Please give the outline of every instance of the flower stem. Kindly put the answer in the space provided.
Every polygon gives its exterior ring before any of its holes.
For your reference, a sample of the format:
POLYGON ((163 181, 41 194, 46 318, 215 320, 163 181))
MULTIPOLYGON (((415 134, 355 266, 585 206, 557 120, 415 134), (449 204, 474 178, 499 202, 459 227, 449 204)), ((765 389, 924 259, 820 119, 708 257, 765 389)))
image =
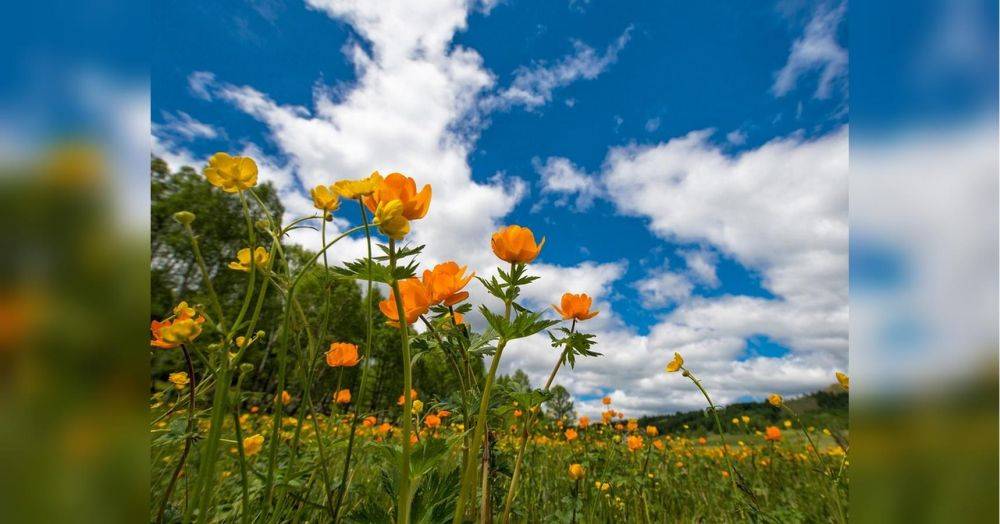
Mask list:
MULTIPOLYGON (((397 524, 409 524, 411 495, 410 490, 410 441, 412 405, 412 397, 410 393, 412 386, 412 374, 408 335, 408 329, 403 300, 400 291, 398 281, 394 279, 391 285, 394 298, 396 303, 403 361, 403 395, 404 399, 402 419, 402 450, 400 462, 399 481, 397 509, 397 524)), ((391 272, 395 275, 396 263, 396 257, 395 240, 389 239, 389 259, 391 272)))
POLYGON ((194 367, 186 345, 181 344, 181 348, 186 362, 190 378, 189 391, 189 405, 188 409, 186 430, 188 434, 185 439, 185 444, 176 468, 173 473, 171 479, 165 492, 158 512, 157 523, 162 523, 167 505, 178 478, 186 462, 193 439, 192 433, 194 429, 194 414, 196 406, 195 387, 196 385, 194 367))

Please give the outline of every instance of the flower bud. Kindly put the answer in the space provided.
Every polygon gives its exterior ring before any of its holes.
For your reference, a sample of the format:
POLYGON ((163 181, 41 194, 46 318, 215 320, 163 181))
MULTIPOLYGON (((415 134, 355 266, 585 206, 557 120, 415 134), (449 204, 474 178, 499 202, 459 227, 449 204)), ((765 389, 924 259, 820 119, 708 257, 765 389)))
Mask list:
POLYGON ((260 219, 255 222, 255 227, 259 230, 263 231, 267 231, 268 230, 270 225, 268 220, 264 219, 260 219))
POLYGON ((196 219, 196 215, 189 211, 180 211, 173 214, 174 220, 181 224, 185 226, 189 226, 196 219))

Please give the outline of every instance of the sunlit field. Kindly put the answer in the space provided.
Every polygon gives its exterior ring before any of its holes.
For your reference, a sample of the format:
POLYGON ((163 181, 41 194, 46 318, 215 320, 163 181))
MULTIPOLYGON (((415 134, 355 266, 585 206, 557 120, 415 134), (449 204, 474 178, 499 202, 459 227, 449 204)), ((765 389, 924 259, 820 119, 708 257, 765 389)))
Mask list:
MULTIPOLYGON (((498 263, 494 273, 479 276, 466 269, 457 246, 452 261, 428 267, 421 263, 421 248, 406 238, 434 210, 432 188, 399 173, 336 182, 310 190, 316 214, 287 220, 270 186, 258 184, 255 160, 218 153, 204 166, 172 173, 162 161, 153 161, 153 311, 161 313, 151 323, 151 522, 670 522, 675 521, 846 522, 849 464, 846 426, 818 426, 791 400, 772 394, 758 413, 739 415, 713 402, 711 387, 698 377, 699 363, 674 352, 657 369, 704 399, 704 409, 689 422, 643 418, 619 410, 609 396, 599 417, 575 416, 558 379, 583 359, 597 359, 615 350, 587 331, 588 321, 596 316, 590 296, 575 293, 571 281, 549 310, 532 310, 520 301, 522 289, 537 281, 531 266, 545 247, 545 233, 510 224, 487 238, 498 263), (542 333, 552 341, 552 369, 544 385, 498 373, 504 350, 511 341, 542 333), (324 249, 313 253, 288 242, 288 233, 307 226, 321 231, 324 249), (335 265, 338 243, 348 237, 364 240, 367 257, 335 265), (494 297, 489 306, 469 303, 474 285, 494 297), (327 235, 332 219, 348 224, 327 235)), ((839 396, 849 388, 848 377, 840 373, 829 379, 839 396)))

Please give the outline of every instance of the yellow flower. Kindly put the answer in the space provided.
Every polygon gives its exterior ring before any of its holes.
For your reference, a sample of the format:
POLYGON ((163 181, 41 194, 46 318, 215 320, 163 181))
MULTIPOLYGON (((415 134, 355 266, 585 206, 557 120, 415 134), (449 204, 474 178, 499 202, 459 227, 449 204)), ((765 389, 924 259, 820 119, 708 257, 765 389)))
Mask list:
POLYGON ((255 455, 261 451, 265 438, 260 434, 256 434, 252 436, 244 438, 242 445, 243 446, 244 454, 248 457, 255 455))
POLYGON ((196 319, 187 318, 182 320, 175 320, 168 325, 164 326, 159 329, 159 336, 162 341, 171 347, 190 342, 199 336, 201 332, 201 323, 196 319))
POLYGON ((190 381, 189 377, 187 373, 182 371, 183 372, 176 372, 170 374, 168 380, 178 389, 183 389, 190 381))
POLYGON ((382 233, 394 240, 402 240, 410 231, 410 226, 409 221, 403 214, 404 209, 403 204, 400 200, 392 200, 387 202, 380 202, 375 210, 374 219, 374 223, 382 233))
POLYGON ((310 194, 313 200, 314 207, 325 212, 331 212, 337 210, 340 205, 339 197, 334 191, 333 186, 318 185, 310 190, 310 194))
POLYGON ((495 255, 502 260, 512 263, 530 263, 536 259, 545 243, 545 237, 541 242, 536 244, 534 235, 530 229, 516 225, 512 225, 500 229, 491 236, 491 246, 495 255))
POLYGON ((419 413, 423 411, 424 405, 422 401, 418 399, 414 400, 411 404, 412 409, 414 413, 419 413))
POLYGON ((738 425, 740 422, 738 418, 734 417, 731 421, 733 425, 738 425))
POLYGON ((583 478, 585 473, 584 469, 581 464, 576 463, 569 465, 569 475, 570 479, 575 481, 583 478))
POLYGON ((785 420, 783 424, 786 429, 791 428, 792 426, 792 422, 789 420, 785 420))
POLYGON ((666 365, 666 371, 671 373, 676 372, 683 366, 684 362, 683 358, 675 351, 673 360, 666 365))
POLYGON ((250 248, 243 248, 238 251, 236 261, 232 261, 227 265, 230 269, 247 272, 249 271, 252 263, 261 268, 265 267, 269 261, 269 254, 267 250, 259 246, 253 250, 253 260, 251 261, 250 248))
POLYGON ((382 181, 381 175, 376 171, 367 178, 356 180, 343 180, 335 182, 331 189, 344 198, 351 199, 357 199, 371 195, 382 181))
POLYGON ((651 437, 655 437, 659 434, 658 432, 658 428, 655 426, 650 425, 646 427, 646 432, 647 436, 651 437))
POLYGON ((781 407, 783 402, 782 396, 778 394, 770 394, 767 399, 770 404, 775 407, 781 407))
POLYGON ((204 175, 211 184, 222 189, 227 192, 233 193, 251 188, 257 184, 258 169, 254 160, 248 157, 232 157, 226 153, 218 152, 209 159, 209 164, 204 170, 204 175))
POLYGON ((844 373, 837 371, 835 375, 838 382, 844 390, 849 390, 849 377, 844 373))
POLYGON ((750 421, 750 417, 745 415, 743 415, 742 417, 741 415, 741 419, 744 424, 748 424, 750 421))

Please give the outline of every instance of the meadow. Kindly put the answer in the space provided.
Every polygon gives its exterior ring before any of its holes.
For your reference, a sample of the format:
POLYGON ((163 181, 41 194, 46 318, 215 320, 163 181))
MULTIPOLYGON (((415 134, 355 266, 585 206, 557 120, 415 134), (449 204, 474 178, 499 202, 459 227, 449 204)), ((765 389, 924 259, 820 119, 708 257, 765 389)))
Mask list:
MULTIPOLYGON (((432 188, 400 173, 337 181, 310 191, 316 213, 282 222, 284 214, 272 188, 258 182, 254 159, 217 153, 200 172, 188 168, 173 174, 161 161, 153 160, 153 320, 151 324, 151 522, 672 522, 677 521, 846 522, 849 463, 846 427, 815 426, 796 404, 775 394, 751 416, 717 405, 698 375, 698 364, 674 352, 661 371, 703 395, 706 407, 687 422, 667 424, 618 410, 609 396, 599 418, 577 417, 556 378, 572 371, 577 361, 615 351, 587 332, 587 321, 598 315, 589 296, 572 291, 572 282, 550 311, 529 309, 520 299, 523 289, 537 280, 530 267, 545 247, 545 238, 517 224, 503 227, 487 239, 498 261, 494 274, 476 275, 456 260, 424 268, 420 261, 422 247, 406 240, 432 208, 432 188), (543 333, 552 341, 553 369, 542 386, 498 373, 504 350, 511 341, 543 333), (329 255, 347 235, 365 239, 367 256, 337 266, 329 255), (286 241, 290 232, 306 226, 320 230, 324 249, 312 253, 286 241), (469 288, 481 285, 502 307, 469 304, 469 288), (352 225, 327 235, 327 226, 335 217, 352 225), (482 317, 480 332, 465 318, 482 317)), ((846 393, 849 378, 838 372, 830 381, 846 393)))

